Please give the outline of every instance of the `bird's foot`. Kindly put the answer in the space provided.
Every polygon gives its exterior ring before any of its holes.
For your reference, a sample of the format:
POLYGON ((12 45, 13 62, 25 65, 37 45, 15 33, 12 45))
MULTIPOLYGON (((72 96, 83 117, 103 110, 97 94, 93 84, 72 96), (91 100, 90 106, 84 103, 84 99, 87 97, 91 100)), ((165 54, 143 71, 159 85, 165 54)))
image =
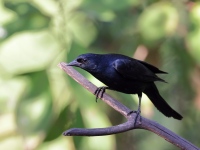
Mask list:
POLYGON ((131 115, 132 113, 136 113, 136 115, 134 125, 135 126, 137 122, 140 124, 141 124, 141 118, 142 120, 140 113, 141 115, 141 111, 140 110, 134 111, 133 110, 131 111, 128 113, 127 112, 127 116, 131 115))
POLYGON ((141 111, 139 110, 135 111, 136 114, 134 126, 137 122, 140 124, 141 124, 141 118, 142 120, 140 113, 141 115, 141 111))
POLYGON ((131 114, 136 112, 137 111, 132 111, 134 110, 130 111, 131 112, 127 113, 127 116, 131 115, 131 114))
POLYGON ((96 103, 99 97, 100 91, 101 93, 100 99, 101 97, 102 99, 104 92, 105 94, 105 90, 109 87, 104 86, 97 88, 95 92, 94 91, 94 95, 96 95, 96 103))

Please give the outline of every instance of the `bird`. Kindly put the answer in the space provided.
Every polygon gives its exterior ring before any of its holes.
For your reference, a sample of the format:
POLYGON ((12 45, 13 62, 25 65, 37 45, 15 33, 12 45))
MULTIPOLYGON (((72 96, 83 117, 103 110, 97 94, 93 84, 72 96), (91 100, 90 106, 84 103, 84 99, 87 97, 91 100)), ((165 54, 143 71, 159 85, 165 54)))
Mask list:
POLYGON ((168 73, 160 70, 156 67, 150 64, 143 61, 139 60, 120 54, 101 54, 88 53, 80 55, 75 59, 66 65, 71 66, 78 67, 88 72, 100 81, 106 85, 101 87, 97 88, 94 94, 96 95, 96 101, 101 93, 101 98, 107 89, 116 91, 128 94, 137 94, 139 99, 139 103, 137 111, 138 116, 141 112, 141 105, 142 93, 146 94, 150 100, 159 111, 167 117, 173 117, 174 119, 181 120, 183 117, 177 112, 172 108, 169 105, 162 97, 159 93, 154 81, 167 82, 156 75, 157 74, 166 74, 168 73))

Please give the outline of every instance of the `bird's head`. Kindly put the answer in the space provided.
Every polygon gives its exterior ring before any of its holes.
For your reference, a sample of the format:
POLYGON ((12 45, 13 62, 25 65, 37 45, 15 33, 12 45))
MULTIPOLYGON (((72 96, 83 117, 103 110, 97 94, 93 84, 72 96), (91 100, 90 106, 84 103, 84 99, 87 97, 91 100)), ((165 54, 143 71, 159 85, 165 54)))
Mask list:
POLYGON ((66 65, 71 66, 73 66, 78 67, 90 72, 96 69, 97 68, 97 64, 98 58, 97 60, 98 54, 83 54, 79 56, 76 58, 76 59, 66 65))

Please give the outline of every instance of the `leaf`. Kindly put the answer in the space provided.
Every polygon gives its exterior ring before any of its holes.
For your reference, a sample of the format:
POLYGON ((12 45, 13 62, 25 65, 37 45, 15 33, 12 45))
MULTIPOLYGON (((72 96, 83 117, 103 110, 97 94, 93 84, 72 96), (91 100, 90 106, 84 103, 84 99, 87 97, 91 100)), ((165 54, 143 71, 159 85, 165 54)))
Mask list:
POLYGON ((149 43, 154 42, 158 42, 163 38, 172 35, 175 31, 177 27, 179 19, 178 17, 178 13, 175 8, 171 3, 167 2, 159 2, 152 5, 148 6, 139 18, 138 23, 138 27, 141 34, 141 35, 145 41, 145 42, 149 43))
POLYGON ((50 21, 50 17, 49 17, 41 12, 40 10, 30 3, 28 2, 20 2, 6 1, 5 4, 6 7, 15 12, 16 17, 9 22, 5 24, 4 25, 5 28, 7 32, 7 37, 8 37, 17 32, 23 31, 26 30, 36 30, 45 28, 49 26, 50 21))
POLYGON ((46 73, 43 71, 39 72, 36 72, 29 75, 30 79, 30 83, 29 88, 24 92, 26 93, 19 103, 16 109, 16 120, 18 127, 19 132, 24 135, 26 136, 35 134, 41 132, 45 132, 48 128, 52 119, 53 115, 52 101, 49 89, 49 85, 46 73))
POLYGON ((56 55, 58 51, 58 46, 55 40, 48 32, 44 30, 45 31, 39 32, 25 32, 20 34, 16 34, 6 41, 0 45, 0 71, 1 71, 8 74, 19 74, 36 71, 41 70, 47 67, 52 60, 56 55))
POLYGON ((83 13, 77 12, 78 13, 74 13, 72 18, 69 22, 69 29, 77 42, 82 45, 86 47, 88 46, 94 41, 97 34, 96 28, 95 27, 92 21, 83 13))

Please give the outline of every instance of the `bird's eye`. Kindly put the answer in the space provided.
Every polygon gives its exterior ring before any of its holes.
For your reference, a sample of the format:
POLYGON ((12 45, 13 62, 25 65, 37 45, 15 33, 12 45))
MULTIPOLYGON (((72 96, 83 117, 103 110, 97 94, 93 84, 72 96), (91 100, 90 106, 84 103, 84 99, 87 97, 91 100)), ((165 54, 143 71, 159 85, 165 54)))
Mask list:
POLYGON ((82 58, 78 58, 77 61, 77 62, 82 63, 86 63, 87 61, 87 60, 82 58))

